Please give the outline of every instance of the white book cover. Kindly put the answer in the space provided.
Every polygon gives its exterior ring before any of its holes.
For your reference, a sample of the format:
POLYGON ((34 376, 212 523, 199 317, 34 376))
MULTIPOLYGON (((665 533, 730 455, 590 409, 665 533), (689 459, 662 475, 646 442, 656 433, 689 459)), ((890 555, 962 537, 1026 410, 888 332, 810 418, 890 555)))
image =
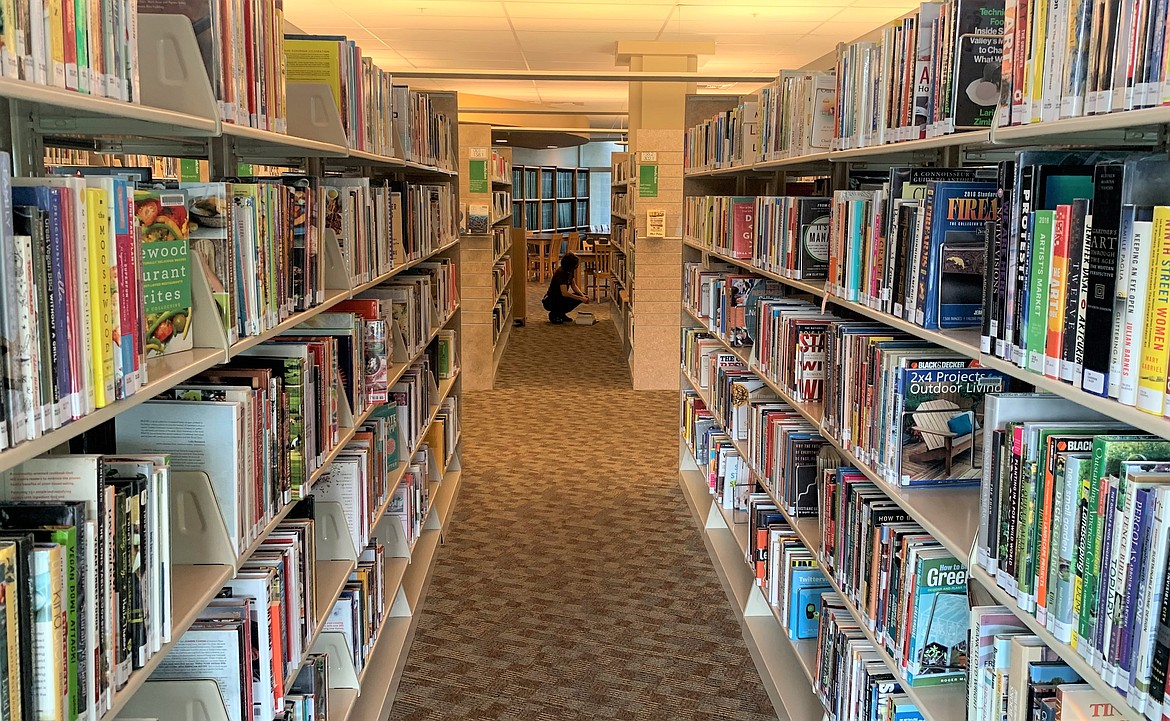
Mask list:
POLYGON ((129 409, 119 416, 116 423, 118 449, 128 453, 170 453, 172 470, 207 472, 236 555, 246 544, 249 531, 244 511, 252 484, 243 478, 244 430, 242 404, 233 402, 187 401, 151 401, 129 409))
POLYGON ((231 589, 234 596, 251 597, 250 610, 253 632, 257 636, 252 640, 257 653, 258 674, 253 671, 253 721, 272 721, 277 713, 283 710, 283 699, 274 694, 277 688, 273 665, 270 610, 270 590, 275 573, 252 570, 245 570, 237 577, 228 581, 224 586, 231 589))
POLYGON ((164 658, 151 677, 158 680, 182 680, 194 678, 202 678, 214 681, 218 687, 229 719, 245 719, 249 717, 244 708, 244 690, 242 686, 244 675, 252 676, 242 668, 240 648, 240 632, 234 628, 195 627, 188 630, 164 658))

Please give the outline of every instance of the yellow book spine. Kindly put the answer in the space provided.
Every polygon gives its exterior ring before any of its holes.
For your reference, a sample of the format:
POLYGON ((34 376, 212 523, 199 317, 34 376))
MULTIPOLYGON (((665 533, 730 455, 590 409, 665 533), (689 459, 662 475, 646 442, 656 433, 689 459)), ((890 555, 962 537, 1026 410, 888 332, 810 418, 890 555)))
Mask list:
POLYGON ((1150 256, 1149 281, 1145 312, 1137 402, 1138 409, 1159 416, 1163 414, 1168 365, 1170 361, 1170 206, 1155 206, 1153 216, 1153 245, 1150 256))
POLYGON ((1041 120, 1043 101, 1045 42, 1047 26, 1047 2, 1033 2, 1032 6, 1033 10, 1031 35, 1030 39, 1031 47, 1028 57, 1028 80, 1030 104, 1029 122, 1037 122, 1041 120))
POLYGON ((105 190, 98 188, 87 188, 88 250, 90 273, 90 319, 93 338, 93 356, 96 407, 100 408, 114 402, 114 368, 110 294, 110 275, 109 256, 111 239, 109 233, 108 216, 109 210, 105 190))
POLYGON ((46 0, 49 18, 49 24, 47 36, 47 43, 51 60, 50 73, 50 80, 53 85, 60 87, 65 87, 64 22, 62 0, 46 0))
POLYGON ((20 623, 28 623, 18 615, 18 602, 20 591, 18 584, 16 544, 11 543, 0 549, 0 566, 3 570, 3 592, 8 670, 7 677, 9 685, 8 692, 10 713, 12 718, 22 718, 22 685, 31 682, 26 674, 31 674, 33 670, 20 667, 20 640, 18 631, 20 623))

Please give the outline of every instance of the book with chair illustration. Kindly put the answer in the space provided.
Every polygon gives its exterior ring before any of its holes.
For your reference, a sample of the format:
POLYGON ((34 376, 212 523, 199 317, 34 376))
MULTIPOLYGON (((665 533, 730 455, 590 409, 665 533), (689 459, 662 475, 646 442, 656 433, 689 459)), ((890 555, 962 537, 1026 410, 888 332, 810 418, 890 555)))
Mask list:
POLYGON ((898 434, 888 452, 887 476, 898 485, 907 486, 949 484, 979 484, 981 476, 984 406, 985 395, 1007 391, 1007 376, 997 371, 976 367, 960 368, 904 368, 898 370, 895 386, 895 416, 898 434))

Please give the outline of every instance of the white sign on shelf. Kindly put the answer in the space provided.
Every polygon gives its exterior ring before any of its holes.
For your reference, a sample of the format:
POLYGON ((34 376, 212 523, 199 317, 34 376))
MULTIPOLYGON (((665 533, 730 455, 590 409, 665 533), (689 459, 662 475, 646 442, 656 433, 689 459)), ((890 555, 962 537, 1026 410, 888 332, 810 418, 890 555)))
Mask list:
POLYGON ((488 149, 485 147, 474 147, 469 149, 469 159, 484 160, 488 159, 488 149))
POLYGON ((649 209, 647 212, 647 237, 656 238, 666 238, 666 211, 663 209, 649 209))
POLYGON ((657 162, 657 151, 643 151, 639 153, 640 157, 640 162, 657 162))

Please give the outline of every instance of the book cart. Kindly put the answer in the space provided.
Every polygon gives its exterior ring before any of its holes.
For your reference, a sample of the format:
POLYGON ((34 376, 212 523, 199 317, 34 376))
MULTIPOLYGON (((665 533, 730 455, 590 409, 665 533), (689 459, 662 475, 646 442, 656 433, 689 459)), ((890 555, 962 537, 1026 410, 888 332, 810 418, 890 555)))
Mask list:
MULTIPOLYGON (((684 182, 686 197, 782 195, 789 179, 827 178, 830 191, 845 189, 850 168, 884 169, 895 166, 955 167, 992 164, 1024 148, 1049 149, 1069 147, 1118 148, 1164 153, 1170 106, 962 132, 923 139, 803 155, 762 162, 708 166, 687 171, 684 182)), ((812 721, 829 717, 816 691, 816 639, 792 641, 776 610, 761 593, 754 569, 747 564, 749 525, 714 501, 706 477, 684 439, 680 444, 680 484, 725 591, 741 625, 742 633, 779 718, 812 721)), ((823 428, 821 404, 799 402, 761 370, 752 348, 735 347, 713 330, 724 351, 735 354, 780 400, 789 404, 829 441, 847 464, 859 469, 950 553, 967 564, 970 605, 1002 604, 1113 706, 1118 715, 1131 721, 1146 719, 1072 647, 1059 640, 974 561, 974 546, 981 519, 979 487, 899 489, 880 477, 823 428)), ((1039 392, 1049 392, 1145 432, 1170 439, 1170 419, 1149 414, 981 352, 979 328, 936 332, 825 291, 825 281, 798 281, 755 267, 750 259, 735 259, 689 237, 684 239, 683 262, 697 262, 706 268, 736 266, 735 272, 754 274, 783 284, 788 295, 810 298, 846 319, 870 319, 951 350, 1026 383, 1039 392)), ((927 721, 951 721, 967 718, 967 684, 919 687, 901 685, 927 721)), ((685 126, 692 127, 739 104, 739 96, 689 96, 685 126)), ((819 559, 823 534, 819 518, 792 518, 778 501, 777 506, 802 543, 819 559)), ((867 628, 863 612, 853 605, 828 573, 827 580, 897 680, 906 681, 895 662, 867 628)), ((708 319, 687 307, 684 298, 680 327, 709 330, 708 319)), ((681 388, 693 390, 705 403, 712 399, 683 366, 681 388)), ((732 440, 743 459, 751 456, 743 441, 732 440)))
MULTIPOLYGON (((208 160, 212 177, 233 177, 240 161, 299 168, 321 177, 330 171, 360 172, 363 176, 454 184, 458 171, 350 149, 337 109, 327 85, 287 84, 289 114, 287 135, 220 122, 216 102, 189 19, 179 16, 142 14, 139 18, 142 104, 133 104, 5 78, 0 80, 0 110, 5 116, 0 144, 13 155, 16 176, 44 175, 44 147, 54 145, 208 160)), ((456 442, 448 459, 430 473, 442 481, 433 485, 423 531, 411 547, 399 524, 384 523, 386 506, 377 510, 373 533, 387 548, 386 594, 393 601, 362 672, 356 674, 343 634, 320 631, 358 559, 340 503, 317 502, 316 632, 305 646, 305 654, 329 652, 330 718, 339 721, 384 719, 394 699, 445 529, 450 521, 460 485, 460 442, 456 442)), ((213 597, 296 504, 286 504, 248 546, 235 553, 206 473, 170 472, 171 492, 173 634, 168 642, 113 695, 112 707, 100 718, 134 717, 228 719, 214 680, 149 681, 150 676, 213 597)), ((284 321, 272 330, 229 344, 200 263, 193 264, 194 350, 149 360, 149 382, 136 393, 33 440, 0 452, 0 472, 55 449, 158 394, 300 324, 426 260, 445 257, 460 263, 457 239, 366 283, 354 284, 335 237, 327 230, 322 251, 327 288, 323 302, 284 321)), ((432 337, 417 353, 409 354, 395 328, 389 380, 394 384, 444 329, 460 329, 458 304, 445 318, 432 306, 432 337)), ((351 408, 340 390, 340 440, 310 481, 320 478, 375 407, 351 408)), ((430 397, 436 399, 418 445, 439 412, 442 399, 462 394, 458 371, 430 387, 430 397)), ((455 93, 434 93, 433 99, 450 118, 457 114, 455 93)), ((401 481, 409 463, 401 461, 387 485, 391 490, 401 481)))

